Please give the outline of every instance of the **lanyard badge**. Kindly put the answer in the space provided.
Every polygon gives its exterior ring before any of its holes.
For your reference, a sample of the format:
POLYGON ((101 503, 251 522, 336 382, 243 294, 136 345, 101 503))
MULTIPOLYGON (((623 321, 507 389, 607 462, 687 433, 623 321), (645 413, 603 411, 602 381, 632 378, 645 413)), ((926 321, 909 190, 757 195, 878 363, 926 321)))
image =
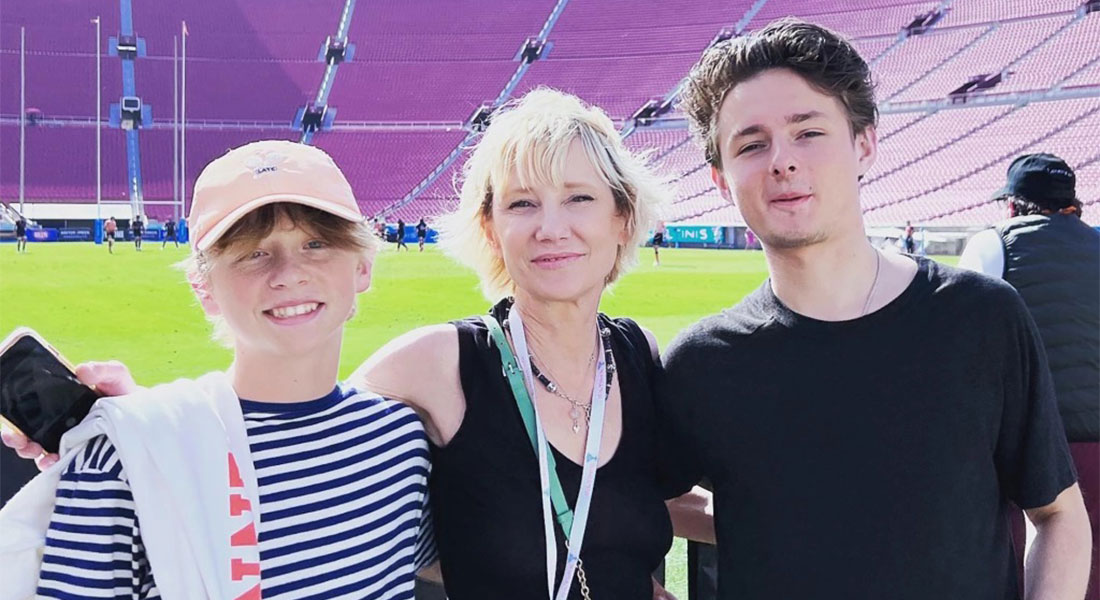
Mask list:
POLYGON ((556 470, 556 466, 534 401, 534 378, 530 366, 530 356, 519 310, 512 309, 507 319, 515 347, 514 356, 497 320, 488 314, 482 317, 501 352, 503 365, 534 450, 538 456, 544 529, 546 543, 548 596, 552 600, 566 600, 578 563, 592 498, 602 436, 604 417, 609 386, 604 384, 610 379, 609 369, 615 369, 607 360, 605 334, 600 336, 597 368, 592 392, 591 417, 587 438, 580 486, 574 511, 568 508, 556 470), (567 539, 567 553, 562 581, 555 595, 554 584, 557 561, 557 546, 553 528, 555 517, 567 539))

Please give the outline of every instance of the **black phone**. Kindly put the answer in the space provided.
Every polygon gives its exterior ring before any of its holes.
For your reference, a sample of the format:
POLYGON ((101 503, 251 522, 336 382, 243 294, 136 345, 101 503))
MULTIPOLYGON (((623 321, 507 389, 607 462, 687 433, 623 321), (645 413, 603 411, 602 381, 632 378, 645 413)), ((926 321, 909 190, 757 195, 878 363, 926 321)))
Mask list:
POLYGON ((63 434, 81 421, 88 413, 99 395, 94 389, 80 382, 69 364, 35 332, 28 328, 18 328, 0 344, 0 417, 10 426, 40 445, 48 452, 57 453, 63 434))

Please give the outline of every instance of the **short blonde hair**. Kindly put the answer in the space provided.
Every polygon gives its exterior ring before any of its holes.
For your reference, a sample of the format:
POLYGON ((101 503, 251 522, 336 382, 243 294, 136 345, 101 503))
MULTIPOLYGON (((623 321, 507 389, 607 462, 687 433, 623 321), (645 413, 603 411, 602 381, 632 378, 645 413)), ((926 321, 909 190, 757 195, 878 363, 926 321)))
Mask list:
MULTIPOLYGON (((353 222, 324 211, 297 203, 281 202, 261 206, 244 216, 217 239, 207 251, 194 251, 176 265, 185 273, 189 283, 196 285, 205 283, 213 258, 247 245, 257 243, 270 234, 281 217, 287 218, 295 227, 303 229, 325 240, 335 248, 360 252, 368 262, 373 262, 379 246, 378 239, 364 221, 353 222)), ((213 326, 212 338, 225 347, 232 347, 235 336, 223 317, 219 315, 206 315, 213 326)))
POLYGON ((628 241, 620 250, 606 281, 609 285, 637 262, 637 248, 642 243, 655 219, 658 207, 670 197, 667 187, 646 164, 643 156, 633 154, 625 146, 611 119, 600 108, 587 105, 575 96, 542 86, 494 112, 491 121, 462 170, 459 205, 455 211, 440 218, 437 224, 442 248, 459 262, 473 269, 478 274, 483 294, 492 302, 513 294, 515 287, 503 261, 492 248, 487 231, 491 219, 494 194, 508 188, 514 170, 521 186, 528 188, 535 184, 562 185, 565 156, 573 140, 580 140, 588 159, 611 189, 619 216, 625 217, 628 241))

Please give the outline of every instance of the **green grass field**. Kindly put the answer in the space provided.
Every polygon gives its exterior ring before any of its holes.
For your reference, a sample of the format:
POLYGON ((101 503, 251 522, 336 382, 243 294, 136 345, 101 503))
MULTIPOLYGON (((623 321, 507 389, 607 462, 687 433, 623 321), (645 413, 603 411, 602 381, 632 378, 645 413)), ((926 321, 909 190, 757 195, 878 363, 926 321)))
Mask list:
MULTIPOLYGON (((210 340, 210 329, 180 272, 171 266, 187 255, 185 247, 161 249, 159 244, 148 243, 140 254, 128 243, 116 244, 114 255, 108 254, 106 247, 89 244, 30 244, 28 254, 16 254, 14 244, 0 245, 0 335, 18 326, 32 326, 73 362, 114 359, 126 362, 140 383, 151 385, 228 367, 231 353, 210 340)), ((765 264, 761 252, 690 250, 662 250, 662 267, 652 267, 652 250, 641 250, 641 264, 605 295, 601 309, 612 316, 630 316, 654 332, 663 347, 680 329, 702 317, 732 305, 766 279, 765 264)), ((486 311, 488 304, 477 289, 475 277, 433 249, 418 253, 395 253, 387 248, 376 261, 373 289, 361 297, 358 315, 347 325, 340 374, 345 376, 386 341, 414 327, 456 319, 486 311)), ((668 589, 681 598, 687 597, 683 540, 678 540, 668 557, 668 589)))
MULTIPOLYGON (((116 244, 114 255, 92 244, 30 244, 28 254, 17 254, 13 244, 0 245, 0 334, 19 326, 32 326, 73 362, 95 359, 118 359, 129 365, 139 382, 154 384, 227 367, 231 353, 210 341, 210 328, 182 275, 172 265, 187 255, 185 250, 148 243, 140 254, 128 243, 116 244)), ((663 250, 664 265, 652 267, 652 252, 643 248, 641 265, 621 280, 604 298, 602 310, 611 315, 630 315, 655 333, 662 344, 667 344, 680 329, 699 318, 729 306, 760 284, 767 275, 760 252, 719 252, 699 250, 663 250)), ((384 251, 376 262, 372 289, 361 297, 358 314, 347 326, 340 374, 344 376, 388 340, 417 326, 442 322, 484 312, 489 304, 478 291, 475 277, 432 248, 422 254, 384 251)))

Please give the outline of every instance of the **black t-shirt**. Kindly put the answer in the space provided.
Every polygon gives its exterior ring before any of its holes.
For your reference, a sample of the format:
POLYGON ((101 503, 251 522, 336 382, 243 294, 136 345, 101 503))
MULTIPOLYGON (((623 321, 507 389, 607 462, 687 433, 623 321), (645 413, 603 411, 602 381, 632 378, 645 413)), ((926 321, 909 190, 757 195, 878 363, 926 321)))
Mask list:
POLYGON ((417 223, 416 230, 419 237, 423 237, 426 236, 427 230, 427 225, 423 223, 417 223))
MULTIPOLYGON (((466 405, 461 427, 445 447, 432 446, 430 489, 437 546, 447 594, 451 600, 486 599, 546 599, 546 555, 538 462, 508 383, 502 373, 500 354, 480 317, 455 322, 459 338, 459 369, 466 405)), ((672 533, 663 484, 658 479, 655 404, 651 391, 656 368, 643 331, 630 319, 610 319, 601 314, 599 323, 611 329, 611 344, 616 363, 622 403, 622 435, 613 456, 598 469, 581 555, 593 599, 649 599, 652 595, 651 575, 670 548, 672 533)), ((566 500, 574 508, 583 468, 551 447, 566 500)), ((557 521, 553 524, 559 550, 556 580, 560 581, 565 559, 565 541, 557 521)), ((504 321, 507 303, 497 304, 492 313, 504 321)), ((577 600, 581 597, 575 577, 568 598, 577 600)))
POLYGON ((26 221, 22 219, 18 219, 15 224, 17 237, 24 237, 26 234, 26 221))
POLYGON ((175 233, 175 229, 176 225, 173 221, 169 221, 165 223, 165 233, 166 237, 172 237, 175 233))
POLYGON ((131 223, 131 227, 132 231, 135 236, 143 234, 144 228, 144 224, 142 221, 136 220, 131 223))
POLYGON ((719 596, 725 599, 834 598, 910 600, 1000 600, 1019 598, 1008 521, 1010 500, 1027 509, 1048 504, 1076 480, 1060 421, 1044 352, 1028 312, 1016 292, 1003 282, 920 259, 917 276, 901 295, 878 312, 847 322, 823 322, 793 313, 776 298, 768 282, 730 310, 704 320, 683 332, 668 349, 660 391, 663 418, 675 435, 665 451, 679 457, 680 492, 705 475, 714 486, 719 556, 719 596))

